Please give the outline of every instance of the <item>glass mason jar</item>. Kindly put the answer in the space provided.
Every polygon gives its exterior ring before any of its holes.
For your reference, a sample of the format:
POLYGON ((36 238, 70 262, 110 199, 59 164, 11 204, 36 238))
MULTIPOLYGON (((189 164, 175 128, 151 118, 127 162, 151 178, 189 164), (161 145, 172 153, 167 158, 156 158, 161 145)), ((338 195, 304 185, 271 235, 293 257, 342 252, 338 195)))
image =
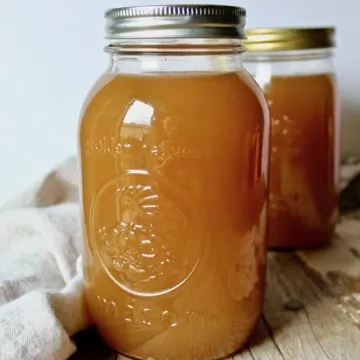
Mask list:
POLYGON ((331 240, 337 215, 337 195, 339 144, 339 118, 338 114, 335 75, 333 64, 334 28, 311 28, 289 29, 279 29, 256 29, 247 31, 245 45, 248 51, 245 57, 244 66, 254 77, 265 93, 270 110, 271 126, 269 217, 268 246, 272 248, 297 247, 313 247, 326 244, 331 240))
POLYGON ((81 167, 85 297, 95 325, 106 342, 116 351, 140 359, 216 359, 234 352, 244 344, 261 313, 265 281, 268 157, 270 121, 265 98, 259 87, 242 66, 245 11, 241 8, 217 6, 187 5, 111 9, 106 13, 108 45, 106 49, 110 56, 110 65, 88 95, 82 113, 79 130, 79 155, 81 167))

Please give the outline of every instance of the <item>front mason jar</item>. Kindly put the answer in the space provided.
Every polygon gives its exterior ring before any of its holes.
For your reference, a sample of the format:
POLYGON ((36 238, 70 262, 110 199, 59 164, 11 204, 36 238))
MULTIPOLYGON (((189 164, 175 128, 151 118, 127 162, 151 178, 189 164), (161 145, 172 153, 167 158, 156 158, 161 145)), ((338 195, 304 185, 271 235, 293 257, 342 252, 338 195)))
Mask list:
POLYGON ((118 352, 140 359, 217 359, 237 351, 246 341, 261 313, 264 294, 266 251, 265 241, 267 209, 269 117, 265 97, 242 65, 242 44, 245 10, 233 7, 184 5, 114 9, 106 13, 110 60, 109 67, 92 89, 84 105, 79 128, 79 157, 81 165, 84 279, 86 300, 95 325, 106 342, 118 352))
POLYGON ((297 29, 276 28, 248 30, 245 44, 248 49, 243 65, 254 77, 266 95, 271 115, 271 130, 269 216, 268 247, 273 248, 286 248, 293 247, 302 248, 326 245, 331 241, 337 216, 338 171, 339 161, 339 123, 336 78, 333 63, 333 51, 335 30, 331 28, 301 28, 297 29))

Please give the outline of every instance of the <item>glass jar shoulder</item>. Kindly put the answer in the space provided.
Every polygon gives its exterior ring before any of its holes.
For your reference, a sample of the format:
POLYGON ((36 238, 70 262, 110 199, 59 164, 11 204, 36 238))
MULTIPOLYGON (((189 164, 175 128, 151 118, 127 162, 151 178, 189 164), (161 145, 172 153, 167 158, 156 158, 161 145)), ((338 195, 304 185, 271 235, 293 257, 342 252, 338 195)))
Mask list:
POLYGON ((80 115, 79 122, 79 127, 81 128, 83 121, 84 118, 89 109, 94 101, 94 99, 96 103, 96 98, 99 93, 112 81, 115 75, 107 72, 105 72, 99 76, 91 88, 88 92, 83 102, 80 115))
POLYGON ((140 75, 107 73, 101 76, 90 92, 84 104, 81 119, 81 131, 85 131, 89 127, 95 126, 98 121, 104 123, 104 119, 117 121, 120 117, 124 117, 129 108, 136 108, 137 119, 132 118, 132 122, 142 124, 145 115, 140 112, 152 113, 159 113, 182 117, 201 111, 204 119, 211 117, 211 111, 215 110, 214 116, 229 107, 239 107, 238 111, 245 111, 252 108, 256 111, 266 111, 266 104, 262 92, 248 73, 244 71, 236 72, 198 72, 176 73, 163 73, 140 75))
POLYGON ((333 63, 331 57, 323 57, 303 58, 290 52, 285 53, 261 55, 256 56, 253 54, 245 59, 244 64, 245 69, 252 75, 263 91, 269 91, 274 83, 292 84, 292 90, 296 90, 297 84, 303 82, 312 82, 321 86, 336 87, 336 78, 333 63))

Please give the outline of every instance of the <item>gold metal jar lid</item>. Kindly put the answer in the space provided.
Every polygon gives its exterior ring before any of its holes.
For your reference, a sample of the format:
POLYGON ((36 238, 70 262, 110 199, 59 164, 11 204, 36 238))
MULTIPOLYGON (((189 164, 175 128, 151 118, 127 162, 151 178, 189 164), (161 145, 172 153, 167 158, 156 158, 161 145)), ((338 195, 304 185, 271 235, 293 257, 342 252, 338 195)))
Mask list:
POLYGON ((246 31, 247 40, 243 41, 243 43, 249 52, 266 52, 279 51, 321 49, 335 47, 335 28, 331 27, 327 27, 325 28, 265 28, 251 29, 246 31))
POLYGON ((239 7, 212 5, 166 5, 162 6, 143 6, 116 8, 107 10, 105 14, 106 24, 106 37, 109 39, 143 39, 196 38, 216 38, 245 39, 245 35, 244 31, 246 16, 246 9, 239 7))

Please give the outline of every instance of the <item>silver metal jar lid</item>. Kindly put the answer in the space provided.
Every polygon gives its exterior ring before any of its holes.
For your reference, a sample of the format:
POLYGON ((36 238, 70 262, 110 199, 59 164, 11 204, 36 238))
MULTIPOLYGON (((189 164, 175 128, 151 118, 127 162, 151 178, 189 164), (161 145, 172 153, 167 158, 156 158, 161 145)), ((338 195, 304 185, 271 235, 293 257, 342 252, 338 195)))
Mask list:
POLYGON ((246 39, 244 31, 246 16, 246 9, 239 7, 212 5, 159 5, 157 6, 143 6, 116 8, 107 10, 105 14, 106 24, 106 38, 111 39, 158 39, 162 38, 166 39, 173 38, 215 38, 246 39))

